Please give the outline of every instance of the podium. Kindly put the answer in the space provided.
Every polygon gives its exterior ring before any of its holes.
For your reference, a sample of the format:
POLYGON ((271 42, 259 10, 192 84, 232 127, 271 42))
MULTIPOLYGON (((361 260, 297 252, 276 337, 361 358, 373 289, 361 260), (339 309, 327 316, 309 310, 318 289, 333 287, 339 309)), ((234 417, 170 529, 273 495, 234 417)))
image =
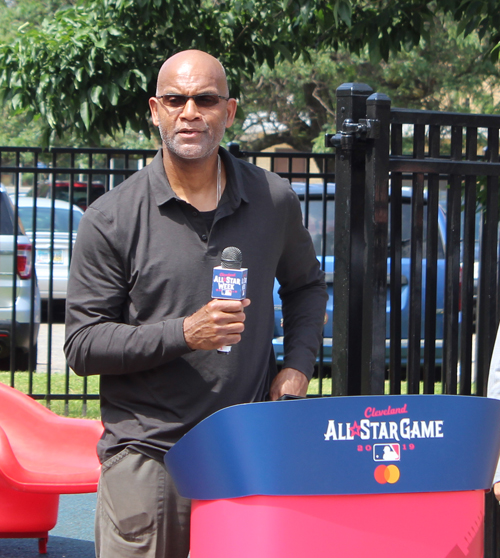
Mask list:
POLYGON ((191 558, 355 558, 359 557, 382 558, 478 558, 483 556, 484 494, 491 486, 500 450, 500 401, 478 397, 438 395, 336 397, 247 404, 223 409, 204 420, 184 436, 166 455, 165 462, 181 495, 193 499, 191 530, 191 558))

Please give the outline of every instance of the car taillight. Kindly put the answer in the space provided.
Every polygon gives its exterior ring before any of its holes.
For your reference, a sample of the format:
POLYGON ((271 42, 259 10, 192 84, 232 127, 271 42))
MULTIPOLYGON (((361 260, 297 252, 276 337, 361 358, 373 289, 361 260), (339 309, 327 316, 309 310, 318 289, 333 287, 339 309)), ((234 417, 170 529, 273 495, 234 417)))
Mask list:
POLYGON ((17 251, 17 273, 21 279, 28 279, 31 277, 32 265, 32 248, 31 244, 18 244, 17 251))

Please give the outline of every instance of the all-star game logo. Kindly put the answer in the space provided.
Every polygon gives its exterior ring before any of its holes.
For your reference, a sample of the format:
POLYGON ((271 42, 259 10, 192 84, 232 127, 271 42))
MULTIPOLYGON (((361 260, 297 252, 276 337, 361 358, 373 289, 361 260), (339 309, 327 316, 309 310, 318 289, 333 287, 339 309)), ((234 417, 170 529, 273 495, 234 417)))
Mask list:
POLYGON ((378 464, 374 471, 374 480, 380 484, 395 484, 400 478, 400 469, 393 463, 401 461, 404 452, 414 450, 416 440, 426 438, 444 438, 444 420, 413 420, 408 417, 407 403, 403 406, 396 408, 389 406, 384 409, 378 409, 374 407, 367 407, 364 412, 364 418, 350 422, 343 422, 332 419, 328 421, 324 439, 328 442, 348 442, 357 441, 357 452, 370 452, 375 463, 383 462, 389 465, 378 464))

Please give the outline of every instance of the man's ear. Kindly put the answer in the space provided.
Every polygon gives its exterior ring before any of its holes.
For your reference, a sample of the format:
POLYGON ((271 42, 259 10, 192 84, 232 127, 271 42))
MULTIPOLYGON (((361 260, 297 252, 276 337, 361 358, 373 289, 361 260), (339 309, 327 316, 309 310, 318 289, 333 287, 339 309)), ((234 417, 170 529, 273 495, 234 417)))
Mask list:
POLYGON ((237 103, 236 99, 232 98, 230 98, 227 102, 227 111, 226 128, 229 128, 233 123, 235 118, 237 107, 237 103))
POLYGON ((155 97, 151 97, 149 100, 149 105, 151 113, 152 121, 155 126, 159 126, 158 110, 158 106, 159 100, 155 97))

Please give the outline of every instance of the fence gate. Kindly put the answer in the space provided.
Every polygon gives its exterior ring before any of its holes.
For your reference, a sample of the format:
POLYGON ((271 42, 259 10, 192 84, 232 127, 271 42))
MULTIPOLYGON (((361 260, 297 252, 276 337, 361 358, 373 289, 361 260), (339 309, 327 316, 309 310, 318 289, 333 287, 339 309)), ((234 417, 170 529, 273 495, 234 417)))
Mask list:
MULTIPOLYGON (((498 209, 499 205, 499 140, 500 116, 477 115, 391 108, 389 97, 375 93, 365 84, 347 83, 337 89, 337 133, 326 136, 327 145, 336 148, 335 261, 332 373, 333 393, 339 395, 401 393, 402 386, 409 393, 441 393, 485 396, 488 370, 499 319, 498 209)), ((485 557, 500 556, 498 506, 490 493, 486 505, 485 557)))

